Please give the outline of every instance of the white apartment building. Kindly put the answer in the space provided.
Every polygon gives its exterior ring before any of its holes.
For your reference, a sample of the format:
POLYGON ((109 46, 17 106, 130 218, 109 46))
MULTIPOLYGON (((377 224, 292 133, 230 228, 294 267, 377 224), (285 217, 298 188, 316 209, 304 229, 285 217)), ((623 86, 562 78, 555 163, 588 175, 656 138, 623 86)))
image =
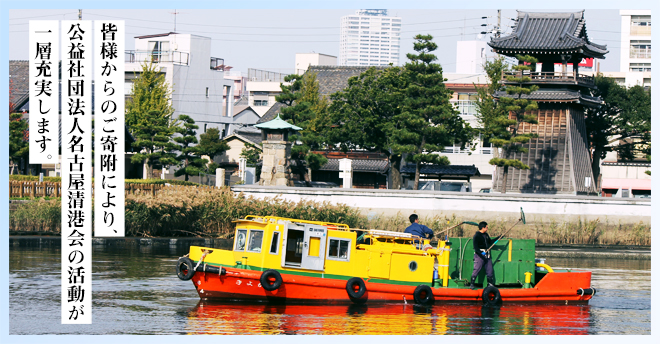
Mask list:
POLYGON ((483 64, 490 58, 495 55, 490 47, 488 46, 486 41, 457 41, 456 66, 456 74, 483 74, 484 72, 483 64))
POLYGON ((625 81, 625 85, 629 87, 635 85, 650 86, 651 80, 651 10, 620 10, 621 20, 621 45, 620 72, 626 73, 625 81))
POLYGON ((340 34, 340 49, 339 66, 388 66, 391 62, 394 66, 399 64, 400 49, 401 17, 387 16, 387 9, 365 9, 357 11, 352 15, 341 17, 340 34))
POLYGON ((197 131, 198 135, 205 132, 209 128, 218 128, 225 136, 229 135, 232 122, 233 101, 223 100, 223 93, 233 94, 234 81, 224 77, 224 59, 211 57, 211 38, 188 34, 166 33, 135 37, 135 50, 126 51, 125 63, 125 96, 131 93, 132 81, 142 70, 142 63, 154 63, 159 70, 165 75, 165 79, 172 89, 171 102, 175 111, 172 117, 177 118, 181 113, 193 118, 199 127, 197 131))
POLYGON ((295 68, 294 73, 299 75, 303 75, 307 70, 311 66, 337 66, 337 57, 331 55, 316 53, 295 53, 295 68))

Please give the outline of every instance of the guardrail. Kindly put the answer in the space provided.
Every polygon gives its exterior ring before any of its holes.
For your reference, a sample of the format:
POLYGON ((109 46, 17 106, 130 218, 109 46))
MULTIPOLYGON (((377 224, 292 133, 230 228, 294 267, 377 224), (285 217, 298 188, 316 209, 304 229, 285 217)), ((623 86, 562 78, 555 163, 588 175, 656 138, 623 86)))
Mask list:
POLYGON ((170 62, 176 64, 185 65, 189 65, 189 53, 185 52, 175 51, 151 51, 129 50, 125 50, 125 63, 140 63, 145 61, 150 62, 157 63, 161 63, 170 62))
MULTIPOLYGON (((33 198, 40 197, 59 197, 62 195, 61 182, 45 182, 23 181, 10 181, 10 188, 9 197, 29 197, 33 198)), ((161 189, 168 188, 181 189, 190 187, 192 186, 176 185, 167 185, 145 184, 125 183, 125 195, 134 194, 150 194, 154 197, 161 189)), ((215 186, 201 185, 193 187, 202 188, 215 188, 215 186)))

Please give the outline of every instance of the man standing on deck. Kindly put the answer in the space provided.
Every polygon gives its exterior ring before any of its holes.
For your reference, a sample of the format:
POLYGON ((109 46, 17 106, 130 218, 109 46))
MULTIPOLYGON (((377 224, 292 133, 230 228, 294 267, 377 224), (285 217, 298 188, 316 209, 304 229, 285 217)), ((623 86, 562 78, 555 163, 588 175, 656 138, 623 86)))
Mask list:
MULTIPOLYGON (((470 283, 470 289, 475 289, 475 281, 477 276, 483 267, 486 267, 487 280, 489 285, 493 285, 495 284, 493 267, 490 252, 485 251, 491 246, 493 241, 487 233, 488 225, 485 221, 481 221, 478 226, 479 230, 473 235, 473 247, 475 252, 474 257, 474 267, 470 283)), ((502 236, 502 235, 496 238, 495 240, 499 240, 502 236)))
POLYGON ((431 229, 424 225, 419 224, 419 219, 417 214, 413 214, 409 216, 410 223, 412 224, 405 229, 404 233, 409 233, 413 235, 418 237, 431 239, 434 235, 434 233, 431 229))

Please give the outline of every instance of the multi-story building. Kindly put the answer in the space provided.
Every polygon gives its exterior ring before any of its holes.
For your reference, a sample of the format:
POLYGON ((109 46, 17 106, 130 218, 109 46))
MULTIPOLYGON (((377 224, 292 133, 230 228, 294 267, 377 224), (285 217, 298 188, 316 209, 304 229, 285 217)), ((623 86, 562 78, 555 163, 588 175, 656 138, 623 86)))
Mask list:
POLYGON ((397 17, 387 16, 387 9, 365 9, 357 11, 354 15, 341 17, 340 49, 339 66, 388 66, 391 62, 394 66, 399 64, 400 48, 401 18, 397 17))
POLYGON ((233 112, 233 100, 223 100, 223 93, 233 94, 234 81, 224 77, 224 59, 211 56, 211 38, 188 34, 171 33, 141 36, 135 37, 135 50, 126 51, 125 78, 125 93, 128 98, 130 93, 133 79, 137 77, 141 71, 144 63, 154 63, 159 70, 165 75, 165 80, 172 87, 171 103, 175 111, 172 117, 177 118, 181 113, 193 118, 199 127, 198 135, 205 132, 209 128, 218 128, 225 136, 230 134, 233 112))
MULTIPOLYGON (((621 62, 620 72, 639 72, 638 77, 642 78, 637 84, 643 85, 644 72, 648 72, 650 79, 651 65, 651 10, 620 10, 621 19, 621 62)), ((626 82, 627 86, 633 86, 634 84, 630 85, 626 82)))
POLYGON ((259 117, 263 117, 266 112, 277 103, 276 98, 281 92, 281 88, 280 86, 282 83, 287 84, 284 80, 287 74, 254 69, 248 69, 248 77, 246 87, 248 105, 257 113, 259 117))
POLYGON ((295 58, 295 68, 294 73, 299 75, 303 75, 310 66, 337 66, 337 57, 331 55, 316 53, 296 53, 295 58))

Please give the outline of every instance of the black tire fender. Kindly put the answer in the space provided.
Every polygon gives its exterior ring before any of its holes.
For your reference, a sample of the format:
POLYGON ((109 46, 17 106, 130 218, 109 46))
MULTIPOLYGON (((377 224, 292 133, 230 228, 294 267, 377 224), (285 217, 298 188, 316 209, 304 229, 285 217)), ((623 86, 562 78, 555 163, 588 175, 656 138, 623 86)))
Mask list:
POLYGON ((269 291, 273 291, 278 289, 283 283, 281 275, 278 271, 272 269, 268 269, 261 274, 260 281, 261 285, 265 290, 269 291), (271 279, 275 280, 271 282, 271 279))
POLYGON ((416 304, 425 305, 429 305, 434 303, 434 298, 432 290, 428 285, 423 284, 416 287, 413 294, 413 297, 416 304))
POLYGON ((488 285, 483 291, 482 296, 482 300, 484 305, 498 305, 502 303, 502 300, 501 295, 498 288, 494 287, 496 286, 488 285))
POLYGON ((176 272, 178 278, 185 281, 191 279, 195 273, 194 268, 195 267, 194 263, 190 258, 186 257, 182 257, 177 261, 176 268, 176 272))
POLYGON ((364 280, 358 277, 353 277, 347 281, 346 286, 346 290, 350 299, 354 301, 361 298, 365 294, 366 290, 366 286, 364 280))

